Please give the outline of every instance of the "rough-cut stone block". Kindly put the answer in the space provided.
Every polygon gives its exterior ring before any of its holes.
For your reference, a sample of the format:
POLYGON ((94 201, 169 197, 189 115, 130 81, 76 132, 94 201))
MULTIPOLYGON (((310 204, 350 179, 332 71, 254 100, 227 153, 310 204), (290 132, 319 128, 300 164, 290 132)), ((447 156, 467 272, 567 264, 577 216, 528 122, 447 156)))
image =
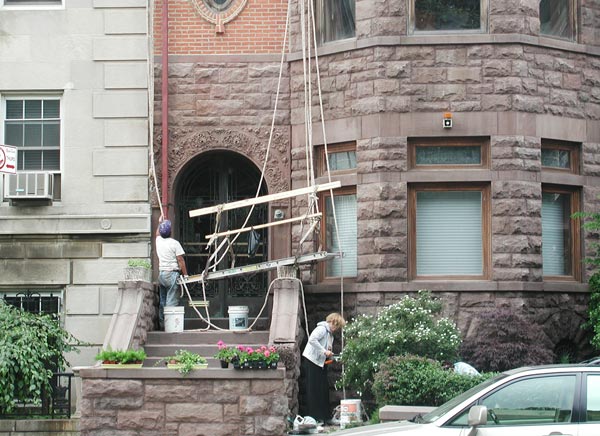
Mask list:
POLYGON ((166 404, 166 418, 168 421, 183 422, 210 423, 223 422, 223 407, 221 404, 211 403, 179 403, 175 404, 166 404))
POLYGON ((200 425, 196 424, 181 424, 179 427, 179 431, 178 436, 228 436, 240 434, 252 434, 254 433, 240 432, 238 425, 229 423, 221 424, 204 424, 200 425))
POLYGON ((143 391, 143 384, 141 381, 133 380, 115 380, 93 379, 89 379, 83 384, 82 391, 83 398, 93 398, 109 396, 131 396, 142 395, 143 391))
POLYGON ((204 387, 206 386, 178 386, 176 387, 172 384, 163 384, 157 385, 151 384, 147 384, 145 388, 145 395, 144 397, 145 401, 161 401, 169 403, 174 402, 181 403, 187 401, 197 400, 199 390, 202 395, 210 393, 212 386, 204 387))
POLYGON ((117 417, 117 423, 120 429, 152 430, 161 430, 164 419, 162 410, 138 410, 136 411, 119 411, 117 417))

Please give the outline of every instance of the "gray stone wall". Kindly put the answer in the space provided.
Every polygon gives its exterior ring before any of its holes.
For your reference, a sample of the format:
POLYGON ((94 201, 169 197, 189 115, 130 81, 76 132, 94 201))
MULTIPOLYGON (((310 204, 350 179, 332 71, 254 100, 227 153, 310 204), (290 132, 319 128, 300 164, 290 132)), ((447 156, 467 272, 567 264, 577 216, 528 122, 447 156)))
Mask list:
POLYGON ((191 372, 184 380, 178 373, 164 369, 146 369, 131 371, 87 369, 81 371, 82 383, 82 413, 80 425, 82 436, 118 435, 132 435, 137 434, 169 436, 220 436, 281 435, 285 433, 288 402, 285 391, 283 369, 258 371, 253 369, 248 371, 212 369, 191 372))
MULTIPOLYGON (((416 45, 378 46, 351 50, 320 57, 323 102, 327 120, 382 112, 473 111, 513 111, 550 114, 575 118, 600 119, 600 97, 597 92, 599 81, 598 69, 592 61, 595 56, 586 56, 581 53, 513 43, 514 44, 416 45)), ((292 124, 302 123, 304 110, 301 61, 290 65, 291 85, 292 124)), ((313 95, 313 104, 317 103, 317 97, 313 95)))
POLYGON ((4 436, 79 436, 79 419, 64 419, 42 420, 34 419, 6 420, 4 419, 0 421, 0 433, 4 436))

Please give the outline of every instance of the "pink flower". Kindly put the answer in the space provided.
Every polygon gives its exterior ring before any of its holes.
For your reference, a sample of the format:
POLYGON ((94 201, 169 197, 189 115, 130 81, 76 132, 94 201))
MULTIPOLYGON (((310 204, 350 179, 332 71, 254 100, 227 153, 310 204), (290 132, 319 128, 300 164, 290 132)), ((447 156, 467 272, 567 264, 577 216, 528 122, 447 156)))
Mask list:
POLYGON ((238 345, 237 348, 239 351, 245 351, 245 347, 242 345, 238 345))
POLYGON ((269 357, 270 356, 270 352, 268 350, 264 350, 264 355, 265 357, 269 357))
POLYGON ((253 348, 251 347, 247 347, 246 350, 249 354, 250 353, 254 352, 253 348))

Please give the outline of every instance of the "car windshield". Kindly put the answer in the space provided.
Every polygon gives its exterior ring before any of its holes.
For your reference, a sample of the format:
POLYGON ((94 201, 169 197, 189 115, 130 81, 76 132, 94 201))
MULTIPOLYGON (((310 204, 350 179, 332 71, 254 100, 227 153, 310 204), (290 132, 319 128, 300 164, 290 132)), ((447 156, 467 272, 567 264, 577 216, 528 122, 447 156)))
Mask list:
POLYGON ((415 422, 422 423, 430 423, 442 417, 443 416, 455 407, 472 396, 496 382, 508 376, 508 374, 500 374, 483 382, 452 399, 425 415, 421 416, 414 420, 415 422))

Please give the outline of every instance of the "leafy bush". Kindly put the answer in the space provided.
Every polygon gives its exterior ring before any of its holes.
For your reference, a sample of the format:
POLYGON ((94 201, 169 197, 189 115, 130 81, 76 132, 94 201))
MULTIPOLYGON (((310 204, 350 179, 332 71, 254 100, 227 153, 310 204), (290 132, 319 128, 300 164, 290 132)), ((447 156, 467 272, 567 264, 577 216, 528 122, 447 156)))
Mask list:
POLYGON ((148 269, 152 268, 150 262, 146 259, 129 259, 128 262, 128 267, 140 267, 148 269))
POLYGON ((171 364, 177 364, 181 365, 178 370, 180 373, 185 375, 192 371, 196 365, 207 364, 207 359, 197 353, 193 353, 187 350, 181 349, 176 351, 175 355, 173 356, 166 357, 167 362, 171 364))
POLYGON ((452 369, 448 370, 443 368, 440 362, 427 358, 411 355, 392 357, 386 360, 374 377, 373 390, 377 406, 392 405, 438 406, 494 375, 490 373, 477 376, 464 375, 455 373, 452 369))
POLYGON ((399 302, 385 308, 376 316, 362 315, 347 324, 345 328, 345 345, 341 358, 346 367, 339 384, 356 390, 361 394, 369 393, 374 375, 378 370, 381 363, 390 356, 412 354, 439 360, 451 360, 455 358, 461 341, 459 332, 455 324, 450 320, 439 316, 443 305, 438 299, 434 299, 428 291, 421 291, 414 297, 406 296, 399 302))
POLYGON ((77 351, 76 346, 85 345, 62 328, 58 320, 48 315, 37 315, 26 312, 9 305, 0 300, 0 368, 0 411, 8 413, 13 410, 16 402, 32 402, 40 405, 43 390, 51 391, 50 380, 53 372, 62 371, 68 364, 63 353, 73 351, 77 351))
POLYGON ((477 368, 486 371, 502 371, 522 366, 553 363, 554 359, 553 345, 540 326, 529 321, 525 318, 506 309, 482 312, 476 332, 473 336, 464 339, 461 349, 461 356, 477 368))
POLYGON ((596 349, 600 349, 600 273, 596 273, 591 276, 589 280, 590 294, 590 298, 588 311, 589 319, 583 327, 591 328, 593 332, 593 336, 590 342, 596 349))

